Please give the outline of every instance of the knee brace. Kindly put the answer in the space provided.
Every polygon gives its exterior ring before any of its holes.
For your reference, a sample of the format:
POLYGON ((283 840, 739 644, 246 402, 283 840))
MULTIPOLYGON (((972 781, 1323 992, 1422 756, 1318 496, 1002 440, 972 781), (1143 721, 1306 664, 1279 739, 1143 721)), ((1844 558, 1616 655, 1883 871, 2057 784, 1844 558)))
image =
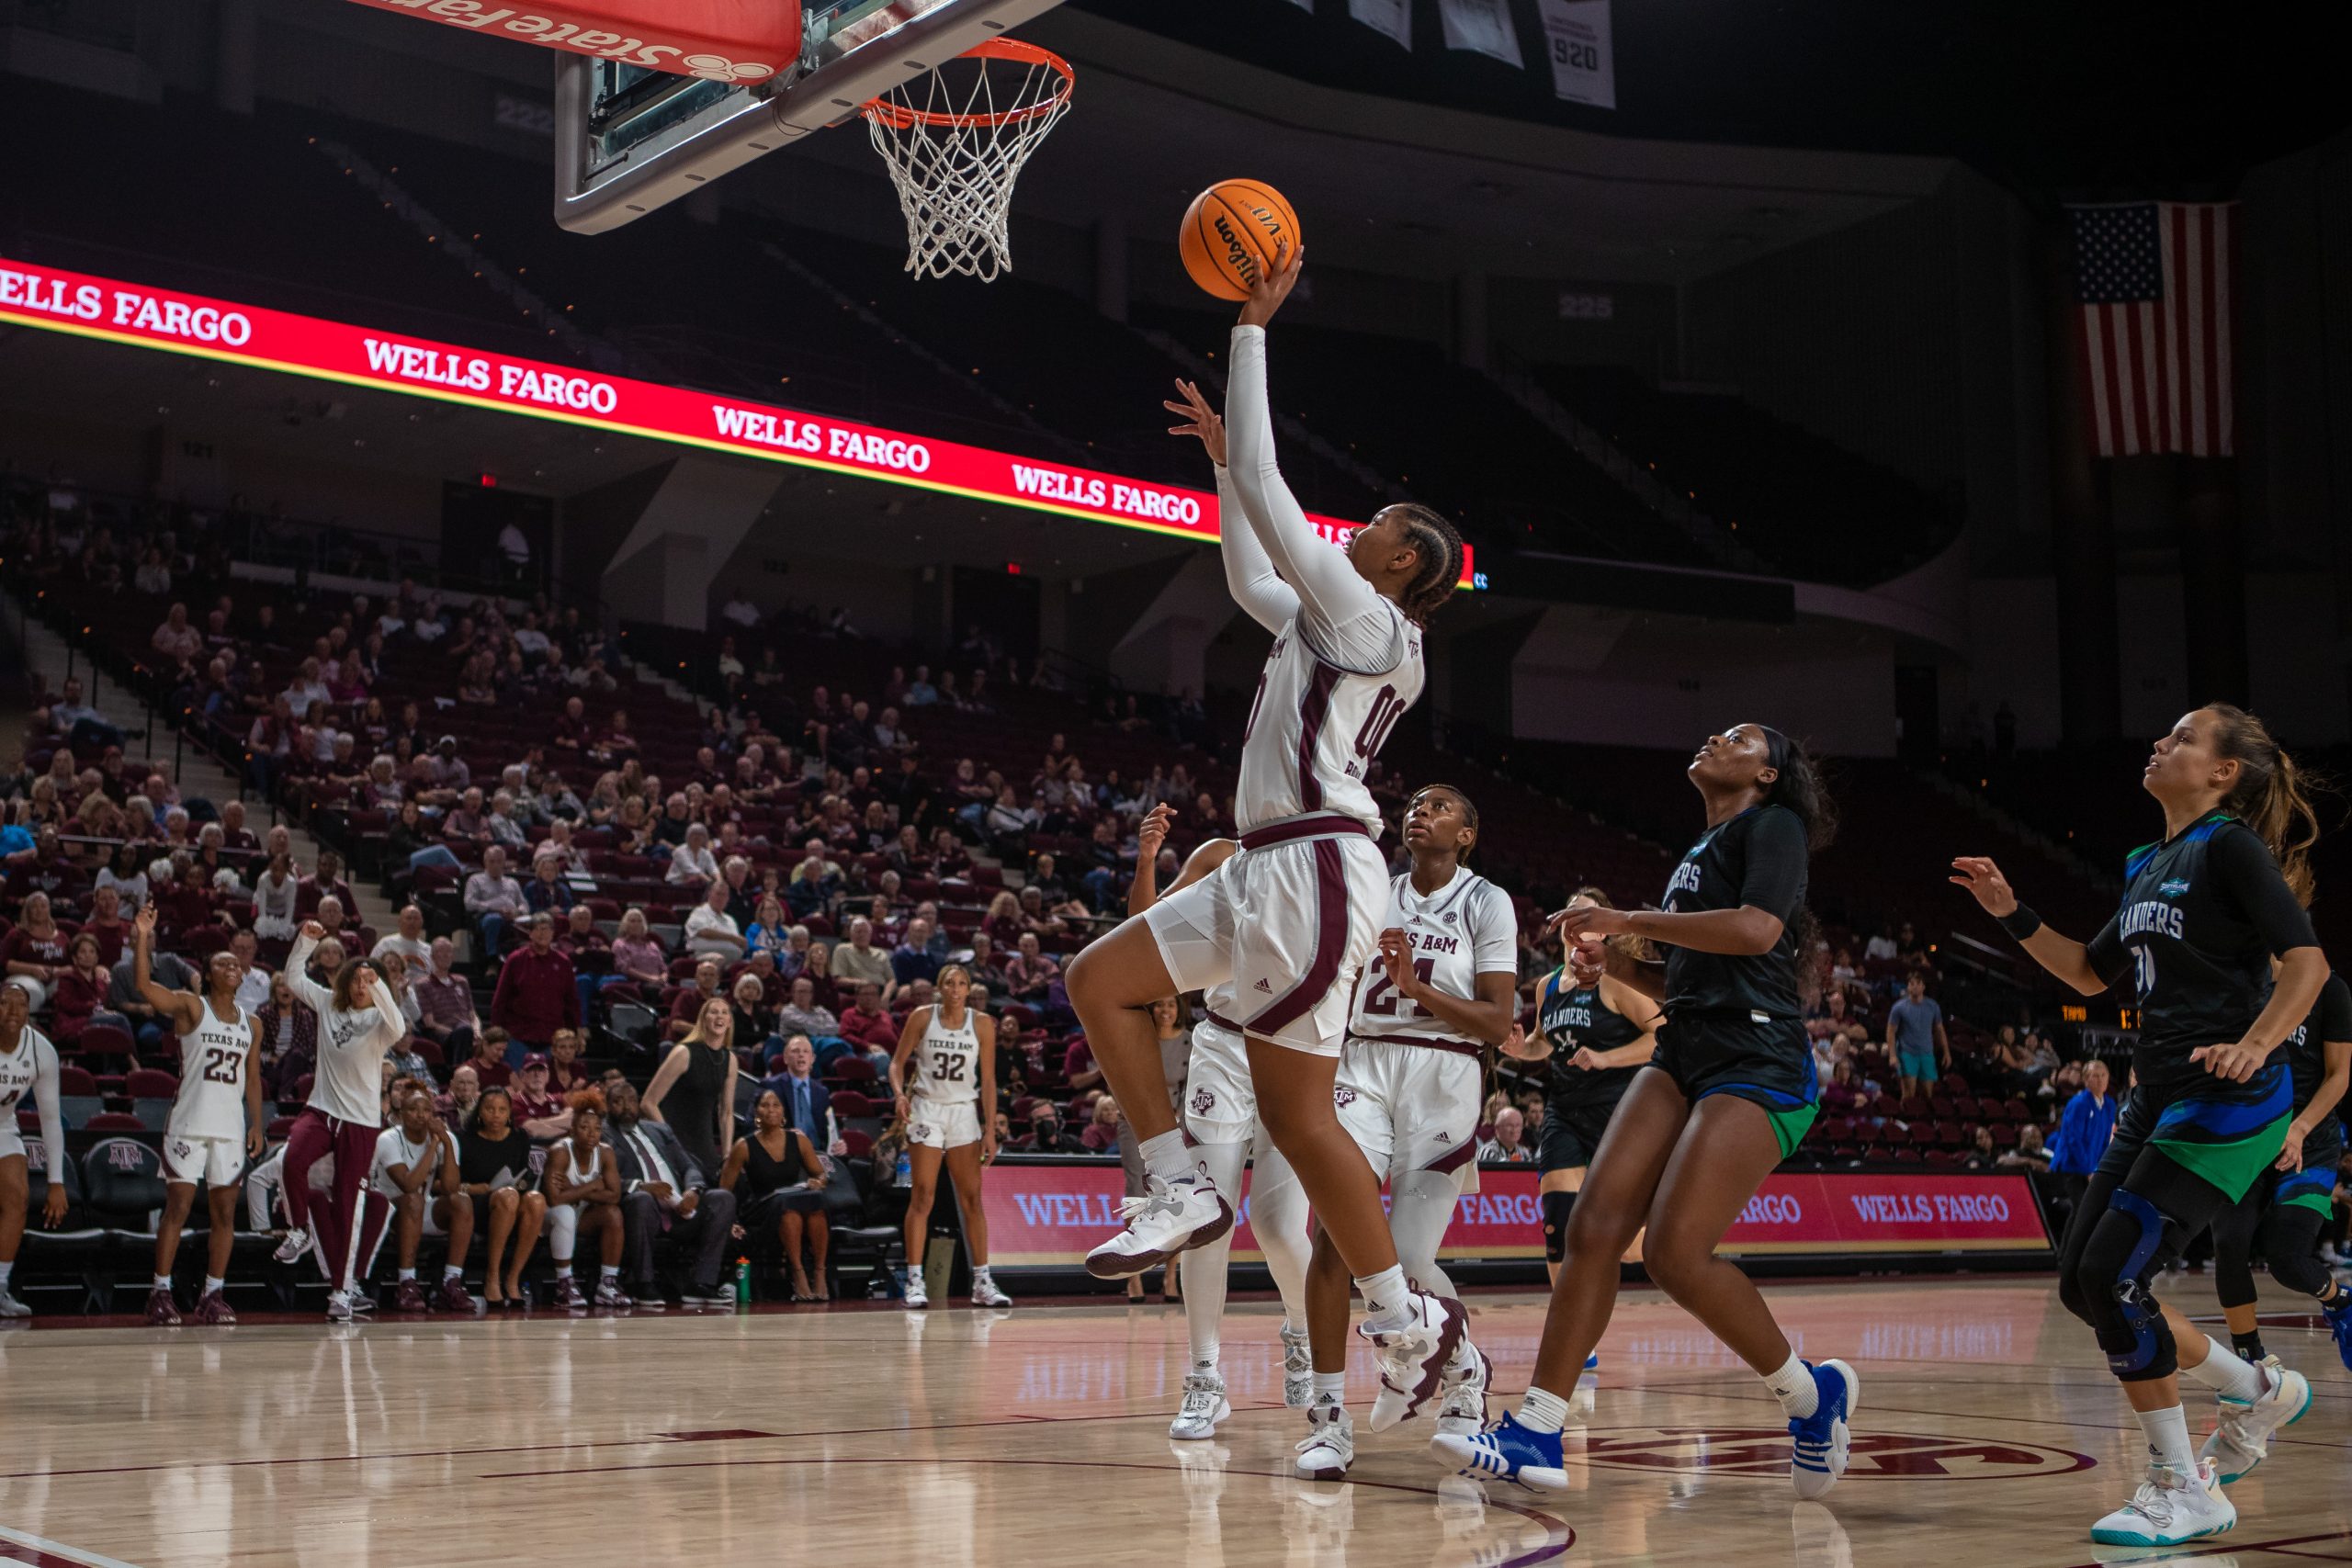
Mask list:
POLYGON ((2168 1325, 2149 1292, 2148 1283, 2165 1243, 2167 1217, 2140 1195, 2119 1187, 2085 1250, 2080 1284, 2091 1312, 2094 1327, 2111 1371, 2121 1382, 2152 1381, 2172 1375, 2177 1371, 2177 1351, 2168 1325))
POLYGON ((1556 1265, 1564 1259, 1567 1227, 1577 1194, 1572 1191, 1556 1191, 1541 1194, 1542 1216, 1546 1260, 1556 1265))

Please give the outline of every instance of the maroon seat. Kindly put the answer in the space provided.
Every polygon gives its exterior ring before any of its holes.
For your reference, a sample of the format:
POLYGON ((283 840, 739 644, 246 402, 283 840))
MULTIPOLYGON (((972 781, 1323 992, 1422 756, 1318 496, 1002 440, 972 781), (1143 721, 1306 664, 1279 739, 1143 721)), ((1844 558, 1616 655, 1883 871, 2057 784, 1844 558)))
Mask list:
POLYGON ((829 1081, 844 1084, 876 1081, 877 1074, 874 1063, 864 1055, 852 1054, 837 1057, 829 1070, 829 1081))
POLYGON ((854 1089, 843 1089, 832 1094, 831 1108, 839 1117, 865 1117, 877 1114, 875 1103, 866 1094, 854 1089))
POLYGON ((862 1157, 870 1154, 874 1145, 874 1138, 863 1130, 852 1128, 842 1130, 841 1136, 849 1157, 862 1157))
POLYGON ((85 1129, 92 1132, 135 1132, 146 1130, 146 1125, 138 1116, 127 1112, 103 1111, 91 1116, 85 1124, 85 1129))
POLYGON ((92 1023, 85 1028, 76 1044, 77 1054, 86 1058, 108 1058, 135 1063, 135 1040, 126 1032, 111 1025, 92 1023))
POLYGON ((179 1080, 175 1075, 154 1068, 138 1067, 126 1074, 124 1092, 135 1100, 173 1098, 178 1093, 179 1080))
POLYGON ((62 1097, 95 1097, 99 1092, 96 1077, 85 1067, 71 1064, 61 1064, 59 1070, 59 1091, 62 1097))

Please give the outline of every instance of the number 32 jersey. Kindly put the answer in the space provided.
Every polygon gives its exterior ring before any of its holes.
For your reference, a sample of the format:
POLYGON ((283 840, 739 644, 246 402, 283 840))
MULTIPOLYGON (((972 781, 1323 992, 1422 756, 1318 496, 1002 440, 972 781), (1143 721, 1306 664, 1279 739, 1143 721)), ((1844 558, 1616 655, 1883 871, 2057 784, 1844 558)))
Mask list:
POLYGON ((939 1008, 931 1008, 912 1066, 910 1095, 936 1107, 976 1101, 979 1085, 978 1043, 973 1011, 967 1007, 959 1025, 952 1028, 942 1021, 939 1008))
MULTIPOLYGON (((1515 908, 1504 891, 1465 868, 1458 868, 1453 879, 1425 897, 1415 890, 1409 872, 1394 877, 1381 928, 1404 930, 1418 976, 1434 990, 1467 1000, 1476 998, 1476 976, 1491 972, 1516 973, 1518 928, 1515 908)), ((1475 1043, 1455 1028, 1396 994, 1376 953, 1366 964, 1358 986, 1348 1033, 1354 1039, 1420 1043, 1475 1043)))
POLYGON ((1378 835, 1381 815, 1364 779, 1365 771, 1398 719, 1421 694, 1425 677, 1421 631, 1385 599, 1375 612, 1346 624, 1348 648, 1327 657, 1312 646, 1306 615, 1293 616, 1271 648, 1247 727, 1236 796, 1238 825, 1244 831, 1319 811, 1356 818, 1378 835), (1344 664, 1338 660, 1351 650, 1360 656, 1344 664))
POLYGON ((169 1135, 180 1139, 241 1140, 246 1135, 245 1074, 252 1069, 253 1027, 251 1015, 239 1007, 232 1023, 220 1020, 206 1002, 198 1032, 181 1042, 182 1071, 178 1091, 168 1122, 169 1135))

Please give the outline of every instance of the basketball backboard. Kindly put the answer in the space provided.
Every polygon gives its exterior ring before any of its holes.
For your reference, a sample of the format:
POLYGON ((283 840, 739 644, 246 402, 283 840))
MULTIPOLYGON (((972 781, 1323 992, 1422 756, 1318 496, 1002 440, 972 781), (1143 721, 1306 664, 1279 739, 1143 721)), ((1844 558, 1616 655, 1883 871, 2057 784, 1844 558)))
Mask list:
POLYGON ((791 73, 743 85, 663 73, 602 59, 563 54, 557 61, 555 213, 560 225, 575 232, 599 232, 620 227, 721 175, 809 134, 853 118, 866 100, 1054 7, 1060 0, 832 0, 806 7, 801 59, 791 73))

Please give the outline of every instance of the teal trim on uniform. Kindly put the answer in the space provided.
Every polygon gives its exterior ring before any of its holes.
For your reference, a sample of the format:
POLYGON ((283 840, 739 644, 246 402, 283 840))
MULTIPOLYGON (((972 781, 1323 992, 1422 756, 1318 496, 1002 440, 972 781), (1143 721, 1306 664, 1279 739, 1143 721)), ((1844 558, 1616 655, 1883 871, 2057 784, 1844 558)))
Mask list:
POLYGON ((2278 1200, 2282 1206, 2300 1206, 2314 1212, 2324 1219, 2333 1216, 2333 1202, 2328 1191, 2312 1190, 2299 1192, 2278 1200))
POLYGON ((2273 1164, 2283 1148, 2290 1116, 2283 1111, 2271 1123, 2250 1135, 2227 1142, 2188 1141, 2151 1137, 2149 1146, 2161 1150, 2170 1159, 2222 1191, 2233 1202, 2239 1201, 2273 1164))
POLYGON ((1784 1159, 1792 1156, 1800 1145, 1818 1114, 1818 1105, 1807 1104, 1793 1110, 1784 1111, 1768 1111, 1768 1119, 1778 1140, 1781 1155, 1784 1159))

